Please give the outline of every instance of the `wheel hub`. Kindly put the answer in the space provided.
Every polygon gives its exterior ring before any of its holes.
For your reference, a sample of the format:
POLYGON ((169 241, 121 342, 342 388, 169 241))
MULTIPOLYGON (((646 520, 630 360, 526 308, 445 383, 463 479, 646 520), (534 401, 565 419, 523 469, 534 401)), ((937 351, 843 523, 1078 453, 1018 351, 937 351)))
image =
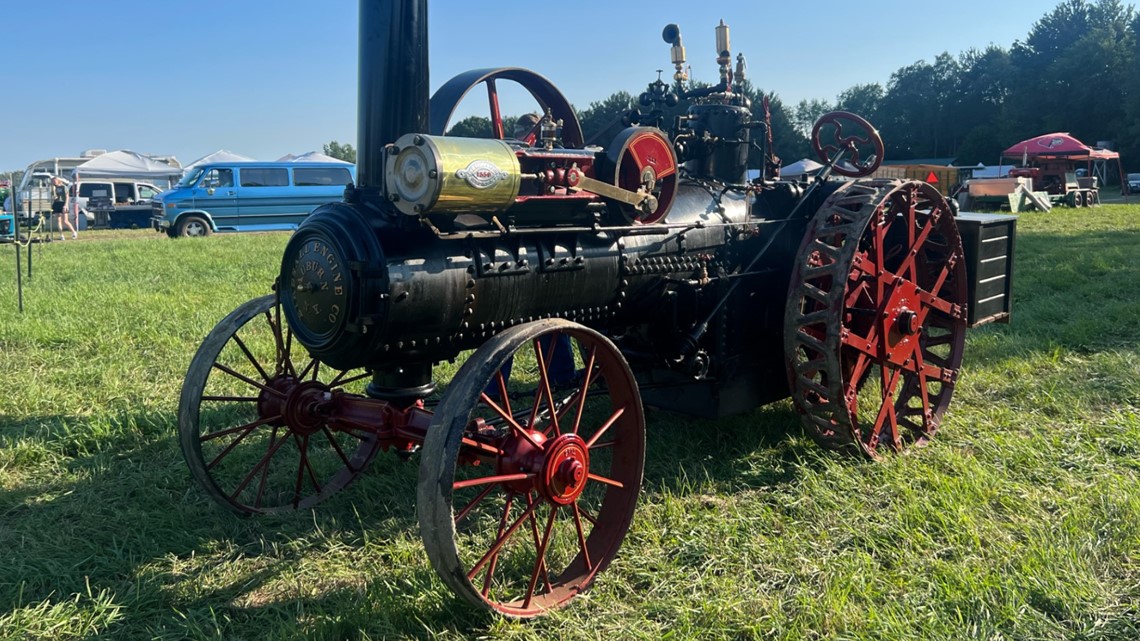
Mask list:
POLYGON ((589 457, 587 445, 582 438, 574 434, 563 434, 550 440, 540 430, 527 431, 529 438, 517 436, 510 438, 503 448, 505 456, 499 459, 498 473, 506 475, 524 473, 534 475, 526 480, 513 481, 507 484, 514 491, 520 493, 536 491, 548 500, 559 505, 567 505, 574 502, 585 488, 589 473, 589 457))
POLYGON ((549 500, 560 505, 566 505, 575 501, 585 487, 589 468, 589 457, 586 443, 575 434, 564 434, 551 441, 545 449, 545 458, 539 491, 549 500))
POLYGON ((886 356, 890 363, 902 367, 911 357, 922 328, 916 309, 921 309, 917 286, 908 280, 903 279, 895 283, 882 313, 884 320, 886 356))
POLYGON ((258 393, 257 407, 259 419, 275 416, 280 416, 283 418, 270 422, 271 426, 280 427, 285 425, 286 404, 290 391, 298 385, 296 378, 289 375, 279 375, 268 381, 266 386, 268 390, 263 389, 258 393))
POLYGON ((323 384, 316 381, 309 381, 295 386, 290 390, 284 404, 284 419, 287 426, 294 432, 301 435, 308 435, 318 431, 325 425, 326 417, 319 409, 329 389, 323 384))

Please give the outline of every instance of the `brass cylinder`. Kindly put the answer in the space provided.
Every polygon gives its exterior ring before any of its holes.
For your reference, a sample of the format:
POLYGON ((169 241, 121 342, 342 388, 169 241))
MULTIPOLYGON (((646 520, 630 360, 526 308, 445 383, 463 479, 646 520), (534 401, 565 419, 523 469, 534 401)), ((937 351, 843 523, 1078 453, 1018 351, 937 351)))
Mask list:
POLYGON ((407 134, 398 139, 389 152, 386 164, 386 179, 387 193, 401 212, 410 215, 429 213, 485 213, 503 211, 512 205, 519 193, 521 174, 518 158, 511 146, 502 140, 450 137, 419 134, 407 134))

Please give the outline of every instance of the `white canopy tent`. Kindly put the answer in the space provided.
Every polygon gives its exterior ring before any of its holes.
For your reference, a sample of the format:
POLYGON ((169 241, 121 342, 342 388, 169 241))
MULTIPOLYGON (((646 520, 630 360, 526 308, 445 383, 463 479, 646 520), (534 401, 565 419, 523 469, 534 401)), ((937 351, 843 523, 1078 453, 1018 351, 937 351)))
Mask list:
POLYGON ((278 159, 278 162, 327 162, 347 164, 353 164, 316 151, 311 151, 298 155, 288 154, 278 159))
POLYGON ((121 150, 100 155, 76 167, 71 174, 72 180, 111 179, 132 179, 147 180, 158 183, 163 181, 167 186, 179 180, 182 174, 182 168, 174 159, 172 165, 150 156, 129 150, 121 150))
POLYGON ((781 168, 781 176, 785 178, 797 178, 802 176, 813 175, 823 168, 823 165, 811 159, 805 158, 781 168))
POLYGON ((204 156, 185 166, 183 172, 184 175, 189 173, 196 167, 204 164, 213 163, 238 162, 255 160, 256 159, 229 151, 230 150, 221 149, 204 156))

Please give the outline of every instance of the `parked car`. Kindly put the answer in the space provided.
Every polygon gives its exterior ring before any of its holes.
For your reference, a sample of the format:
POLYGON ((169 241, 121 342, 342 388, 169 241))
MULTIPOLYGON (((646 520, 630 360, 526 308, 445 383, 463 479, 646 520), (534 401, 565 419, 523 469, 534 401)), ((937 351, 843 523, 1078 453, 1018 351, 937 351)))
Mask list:
POLYGON ((1127 173, 1128 191, 1131 193, 1140 193, 1140 173, 1127 173))
POLYGON ((148 211, 153 198, 163 191, 160 187, 150 183, 127 180, 97 180, 81 180, 78 184, 78 192, 77 199, 81 212, 85 214, 89 223, 101 226, 109 225, 116 209, 122 209, 132 206, 145 206, 148 211))
POLYGON ((152 200, 152 226, 172 236, 203 236, 219 231, 266 231, 295 229, 317 206, 342 199, 345 186, 355 181, 355 165, 343 163, 297 162, 236 162, 205 164, 195 168, 173 189, 163 192, 152 200))

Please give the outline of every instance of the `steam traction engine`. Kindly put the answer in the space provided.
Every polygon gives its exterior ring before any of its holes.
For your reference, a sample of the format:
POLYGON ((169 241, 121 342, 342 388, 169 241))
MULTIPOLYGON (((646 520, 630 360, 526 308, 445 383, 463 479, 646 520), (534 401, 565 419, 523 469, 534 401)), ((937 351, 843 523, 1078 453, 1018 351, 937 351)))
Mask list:
POLYGON ((791 395, 809 433, 825 446, 873 457, 923 443, 935 433, 951 398, 960 365, 967 319, 968 273, 955 220, 945 200, 925 183, 864 179, 882 160, 882 139, 868 123, 850 113, 828 113, 814 127, 812 143, 828 169, 811 184, 779 180, 767 124, 738 89, 744 64, 732 68, 727 26, 716 29, 720 83, 699 90, 688 85, 679 29, 665 28, 676 71, 673 83, 652 82, 626 128, 605 149, 586 146, 574 110, 554 86, 537 74, 517 68, 472 71, 453 78, 428 99, 426 0, 361 0, 359 180, 342 202, 321 207, 298 229, 285 250, 275 293, 237 307, 208 335, 189 367, 179 409, 181 446, 195 477, 213 498, 242 515, 309 508, 358 478, 381 450, 421 457, 417 498, 421 536, 439 577, 468 602, 522 618, 561 605, 587 588, 614 557, 631 522, 642 478, 645 438, 643 403, 707 417, 742 411, 791 395), (478 86, 488 93, 494 140, 444 136, 458 100, 478 86), (542 118, 511 140, 498 110, 497 82, 520 83, 540 105, 542 118), (763 168, 758 179, 746 179, 750 152, 763 168), (665 111, 684 100, 690 106, 668 123, 665 111), (846 182, 826 180, 831 173, 855 178, 846 182))

